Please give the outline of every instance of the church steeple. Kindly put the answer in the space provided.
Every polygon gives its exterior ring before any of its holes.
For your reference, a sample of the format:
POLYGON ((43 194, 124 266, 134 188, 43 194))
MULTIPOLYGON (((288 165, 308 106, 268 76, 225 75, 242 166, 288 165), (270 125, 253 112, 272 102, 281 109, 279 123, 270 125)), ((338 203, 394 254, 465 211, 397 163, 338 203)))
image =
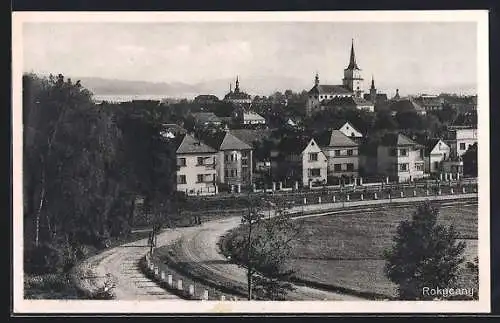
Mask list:
POLYGON ((371 102, 375 104, 377 100, 377 91, 375 87, 374 78, 373 74, 372 73, 372 78, 370 90, 370 98, 371 102))
POLYGON ((349 65, 344 71, 343 85, 351 91, 357 97, 362 97, 363 89, 363 84, 362 86, 363 79, 361 75, 361 70, 358 66, 356 60, 354 48, 354 42, 352 39, 349 65))
POLYGON ((354 45, 354 41, 352 38, 351 50, 350 55, 350 59, 349 64, 347 68, 348 69, 359 69, 359 67, 357 65, 355 56, 354 45))
POLYGON ((235 93, 238 93, 239 91, 239 79, 237 75, 236 79, 235 88, 235 93))
POLYGON ((319 76, 317 72, 316 71, 314 83, 316 86, 319 85, 319 76))

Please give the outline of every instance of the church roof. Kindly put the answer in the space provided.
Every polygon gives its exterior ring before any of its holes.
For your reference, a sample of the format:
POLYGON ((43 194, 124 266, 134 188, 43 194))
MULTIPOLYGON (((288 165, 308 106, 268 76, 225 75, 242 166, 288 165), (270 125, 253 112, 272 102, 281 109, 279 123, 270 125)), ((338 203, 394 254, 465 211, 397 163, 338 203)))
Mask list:
POLYGON ((244 92, 237 92, 231 91, 225 95, 224 100, 228 100, 247 99, 251 99, 251 96, 248 94, 244 92))
POLYGON ((331 95, 346 94, 352 94, 353 92, 346 87, 342 85, 328 85, 318 84, 313 87, 309 92, 311 94, 327 94, 331 95))

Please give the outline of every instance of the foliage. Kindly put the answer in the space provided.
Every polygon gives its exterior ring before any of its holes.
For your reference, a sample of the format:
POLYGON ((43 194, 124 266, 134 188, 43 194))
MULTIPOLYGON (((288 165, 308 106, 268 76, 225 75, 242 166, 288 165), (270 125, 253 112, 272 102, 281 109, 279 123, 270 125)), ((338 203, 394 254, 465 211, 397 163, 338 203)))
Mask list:
POLYGON ((465 175, 468 175, 476 177, 478 173, 478 158, 477 147, 478 147, 477 143, 474 143, 463 155, 462 157, 463 161, 463 171, 465 175))
POLYGON ((24 74, 23 80, 24 173, 23 178, 24 188, 25 222, 32 231, 25 235, 26 267, 38 271, 50 271, 68 268, 87 253, 81 246, 87 245, 102 248, 109 245, 109 239, 128 234, 136 197, 143 195, 160 213, 167 211, 172 190, 174 160, 170 147, 159 134, 164 114, 156 101, 142 101, 129 103, 120 110, 116 105, 107 103, 96 105, 92 100, 92 93, 85 89, 81 84, 61 75, 44 78, 33 74, 24 74))
POLYGON ((287 268, 287 262, 292 250, 292 243, 298 232, 298 228, 286 211, 285 205, 279 201, 258 199, 248 196, 248 210, 242 218, 243 229, 240 235, 234 237, 229 248, 238 261, 243 263, 247 271, 248 299, 263 298, 274 300, 284 299, 288 291, 293 290, 293 286, 288 281, 293 272, 287 268))
POLYGON ((395 245, 384 253, 384 257, 387 261, 385 269, 386 276, 393 282, 398 285, 399 298, 404 300, 427 299, 432 296, 422 294, 424 287, 433 288, 437 287, 444 288, 451 286, 456 281, 459 267, 464 261, 463 253, 466 247, 464 242, 458 241, 458 234, 452 225, 448 227, 437 224, 439 210, 426 201, 418 207, 411 220, 404 220, 398 225, 397 232, 393 239, 395 245))

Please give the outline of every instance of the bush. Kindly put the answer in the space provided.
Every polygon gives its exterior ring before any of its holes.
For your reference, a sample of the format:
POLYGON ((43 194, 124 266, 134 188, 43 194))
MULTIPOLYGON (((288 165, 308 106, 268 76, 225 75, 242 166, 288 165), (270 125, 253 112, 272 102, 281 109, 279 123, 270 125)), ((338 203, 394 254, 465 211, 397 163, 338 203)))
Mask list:
POLYGON ((25 271, 29 273, 39 274, 48 273, 54 273, 59 272, 64 269, 65 262, 65 258, 64 251, 56 246, 49 243, 44 243, 37 247, 33 247, 32 249, 26 250, 25 254, 24 263, 25 271))

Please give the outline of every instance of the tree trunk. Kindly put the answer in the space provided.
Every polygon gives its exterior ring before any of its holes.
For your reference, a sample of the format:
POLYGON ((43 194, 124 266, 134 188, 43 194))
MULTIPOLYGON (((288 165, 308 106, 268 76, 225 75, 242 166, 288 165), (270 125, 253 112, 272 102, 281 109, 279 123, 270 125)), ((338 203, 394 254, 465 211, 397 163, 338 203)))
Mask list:
POLYGON ((248 268, 247 273, 247 284, 248 288, 247 293, 248 299, 249 301, 252 300, 253 295, 252 294, 252 276, 253 274, 250 268, 248 268))
POLYGON ((39 246, 39 242, 40 222, 41 213, 45 200, 45 196, 46 192, 45 185, 45 175, 44 171, 42 171, 41 188, 39 203, 36 213, 36 225, 35 242, 35 246, 37 247, 39 246))

